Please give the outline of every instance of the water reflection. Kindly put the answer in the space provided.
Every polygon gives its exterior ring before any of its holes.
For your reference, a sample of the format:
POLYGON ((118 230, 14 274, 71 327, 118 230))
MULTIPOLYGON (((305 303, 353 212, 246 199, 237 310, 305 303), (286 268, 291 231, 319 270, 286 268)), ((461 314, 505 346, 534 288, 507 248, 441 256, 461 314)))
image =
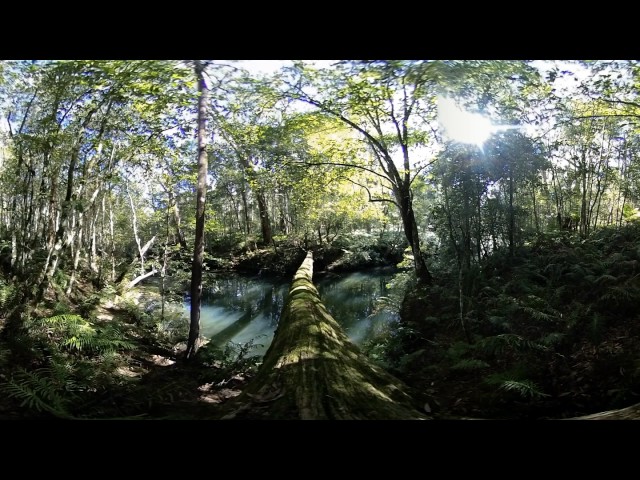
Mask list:
POLYGON ((317 288, 325 305, 334 318, 340 323, 344 331, 355 344, 360 345, 375 335, 383 325, 396 318, 390 311, 379 309, 378 298, 388 294, 387 284, 391 279, 395 270, 380 268, 364 272, 357 272, 336 276, 326 277, 316 281, 317 288))
MULTIPOLYGON (((272 340, 290 285, 290 278, 284 279, 235 275, 217 277, 203 289, 203 297, 201 310, 201 334, 209 338, 214 344, 222 346, 228 342, 245 343, 253 340, 258 347, 252 351, 254 355, 264 355, 272 340)), ((361 344, 373 336, 381 326, 396 318, 396 314, 383 310, 375 313, 378 298, 387 294, 386 283, 392 278, 394 270, 387 268, 380 268, 361 272, 342 274, 332 274, 315 280, 323 302, 331 314, 342 326, 345 332, 355 344, 361 344)), ((185 316, 189 315, 190 306, 187 300, 185 307, 185 316)))

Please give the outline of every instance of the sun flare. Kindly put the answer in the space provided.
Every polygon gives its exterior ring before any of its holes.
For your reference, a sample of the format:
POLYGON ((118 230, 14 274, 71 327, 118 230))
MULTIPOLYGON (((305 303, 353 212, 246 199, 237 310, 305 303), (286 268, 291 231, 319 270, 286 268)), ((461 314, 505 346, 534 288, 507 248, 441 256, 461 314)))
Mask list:
POLYGON ((491 124, 490 120, 479 114, 467 112, 463 110, 451 99, 441 96, 438 100, 438 121, 443 128, 446 137, 455 141, 476 145, 481 148, 483 144, 497 128, 491 124))

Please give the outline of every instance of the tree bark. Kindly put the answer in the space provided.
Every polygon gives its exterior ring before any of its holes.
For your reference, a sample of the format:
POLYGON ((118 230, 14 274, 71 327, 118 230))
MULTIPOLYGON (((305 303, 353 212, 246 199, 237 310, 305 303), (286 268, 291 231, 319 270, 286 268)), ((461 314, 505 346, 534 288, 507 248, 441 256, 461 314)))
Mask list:
POLYGON ((509 164, 509 235, 509 256, 514 259, 515 251, 515 242, 514 235, 515 227, 514 200, 514 190, 513 171, 511 161, 509 164))
POLYGON ((261 189, 254 190, 258 205, 261 224, 261 229, 263 240, 263 244, 266 245, 270 244, 272 241, 272 232, 268 210, 264 194, 261 189))
POLYGON ((191 298, 190 327, 185 355, 187 360, 191 359, 197 351, 200 328, 200 315, 202 291, 202 274, 204 251, 204 232, 208 163, 206 147, 207 146, 206 129, 207 124, 206 109, 208 94, 208 89, 204 79, 204 65, 199 61, 194 61, 195 74, 198 82, 199 97, 198 104, 198 174, 196 194, 196 223, 190 294, 191 298))
POLYGON ((403 229, 405 236, 412 251, 414 267, 418 281, 429 286, 432 282, 432 277, 427 267, 422 255, 418 230, 413 209, 410 187, 407 184, 406 188, 395 188, 394 193, 398 201, 399 208, 403 224, 403 229))
POLYGON ((368 359, 348 338, 334 318, 327 312, 312 281, 313 269, 313 254, 309 252, 295 275, 272 343, 256 376, 241 394, 226 405, 223 419, 292 419, 315 420, 325 419, 374 420, 427 419, 406 391, 407 386, 368 359))

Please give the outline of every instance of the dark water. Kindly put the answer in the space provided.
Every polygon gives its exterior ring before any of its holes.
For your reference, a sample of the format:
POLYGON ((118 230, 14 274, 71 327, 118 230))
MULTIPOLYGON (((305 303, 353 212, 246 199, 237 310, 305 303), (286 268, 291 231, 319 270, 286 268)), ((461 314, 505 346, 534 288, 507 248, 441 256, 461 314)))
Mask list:
MULTIPOLYGON (((201 334, 207 337, 216 345, 223 346, 230 341, 236 343, 254 342, 253 355, 264 355, 272 340, 290 285, 291 279, 283 279, 233 275, 217 277, 210 285, 204 285, 201 313, 201 334)), ((376 299, 389 293, 385 285, 393 278, 394 270, 389 268, 379 268, 356 273, 334 274, 314 279, 324 304, 354 343, 360 345, 372 337, 385 324, 397 318, 397 314, 381 308, 376 299)), ((189 317, 190 305, 187 301, 185 307, 185 315, 189 317)))

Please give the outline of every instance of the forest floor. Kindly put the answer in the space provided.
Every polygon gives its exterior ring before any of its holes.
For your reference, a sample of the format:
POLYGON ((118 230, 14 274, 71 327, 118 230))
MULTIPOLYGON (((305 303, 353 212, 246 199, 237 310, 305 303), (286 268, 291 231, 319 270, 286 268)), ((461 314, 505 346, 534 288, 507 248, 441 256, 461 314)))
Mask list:
MULTIPOLYGON (((585 241, 562 235, 542 238, 518 251, 514 259, 504 254, 491 256, 480 268, 465 272, 467 282, 462 288, 466 336, 460 320, 458 271, 441 267, 436 273, 437 281, 426 290, 406 283, 400 322, 363 350, 408 386, 414 396, 435 419, 497 419, 532 420, 580 418, 607 419, 640 419, 640 225, 631 226, 620 231, 603 232, 585 241)), ((157 321, 160 299, 157 289, 148 285, 122 294, 100 295, 100 300, 84 311, 96 330, 118 323, 124 338, 136 346, 114 356, 86 354, 81 360, 70 360, 68 349, 56 354, 92 382, 93 386, 66 398, 59 389, 55 395, 44 387, 60 385, 51 377, 43 377, 48 354, 25 359, 17 354, 21 343, 0 342, 0 384, 11 386, 0 397, 0 419, 46 419, 63 412, 70 418, 178 419, 218 419, 221 415, 221 404, 240 394, 259 367, 258 360, 241 350, 218 351, 203 344, 194 362, 184 362, 184 332, 171 336, 172 325, 185 325, 184 319, 172 324, 181 314, 168 308, 164 324, 157 321), (17 361, 34 369, 30 376, 14 368, 17 361)), ((50 327, 41 339, 29 340, 30 355, 42 349, 51 333, 50 327)), ((68 377, 63 385, 74 385, 68 377)), ((89 285, 82 296, 89 296, 89 285)))
MULTIPOLYGON (((419 401, 424 403, 436 419, 551 419, 574 418, 597 419, 640 419, 640 405, 632 404, 636 390, 624 382, 624 371, 617 371, 618 375, 611 375, 616 359, 610 357, 612 353, 624 351, 640 352, 640 329, 620 326, 612 331, 595 346, 585 339, 563 362, 571 366, 571 370, 563 370, 550 364, 548 368, 556 368, 556 384, 567 385, 559 395, 524 395, 498 388, 486 380, 493 374, 489 371, 452 369, 450 363, 434 349, 431 353, 419 352, 405 361, 403 369, 389 369, 406 383, 419 401), (625 391, 630 391, 623 401, 609 401, 613 395, 625 391), (426 365, 430 357, 433 363, 426 365)), ((226 401, 240 394, 255 373, 256 364, 222 366, 220 360, 209 363, 187 363, 181 358, 185 347, 182 342, 171 349, 162 350, 150 344, 134 353, 127 368, 120 371, 138 386, 125 388, 122 393, 113 392, 112 399, 122 416, 156 419, 217 419, 220 415, 220 406, 226 401)), ((455 345, 461 338, 454 323, 435 337, 434 342, 444 345, 455 345)), ((158 302, 157 295, 144 289, 136 289, 128 300, 135 299, 143 309, 158 302)), ((117 312, 112 304, 106 314, 117 312)), ((120 310, 119 314, 126 315, 126 310, 120 310)))

